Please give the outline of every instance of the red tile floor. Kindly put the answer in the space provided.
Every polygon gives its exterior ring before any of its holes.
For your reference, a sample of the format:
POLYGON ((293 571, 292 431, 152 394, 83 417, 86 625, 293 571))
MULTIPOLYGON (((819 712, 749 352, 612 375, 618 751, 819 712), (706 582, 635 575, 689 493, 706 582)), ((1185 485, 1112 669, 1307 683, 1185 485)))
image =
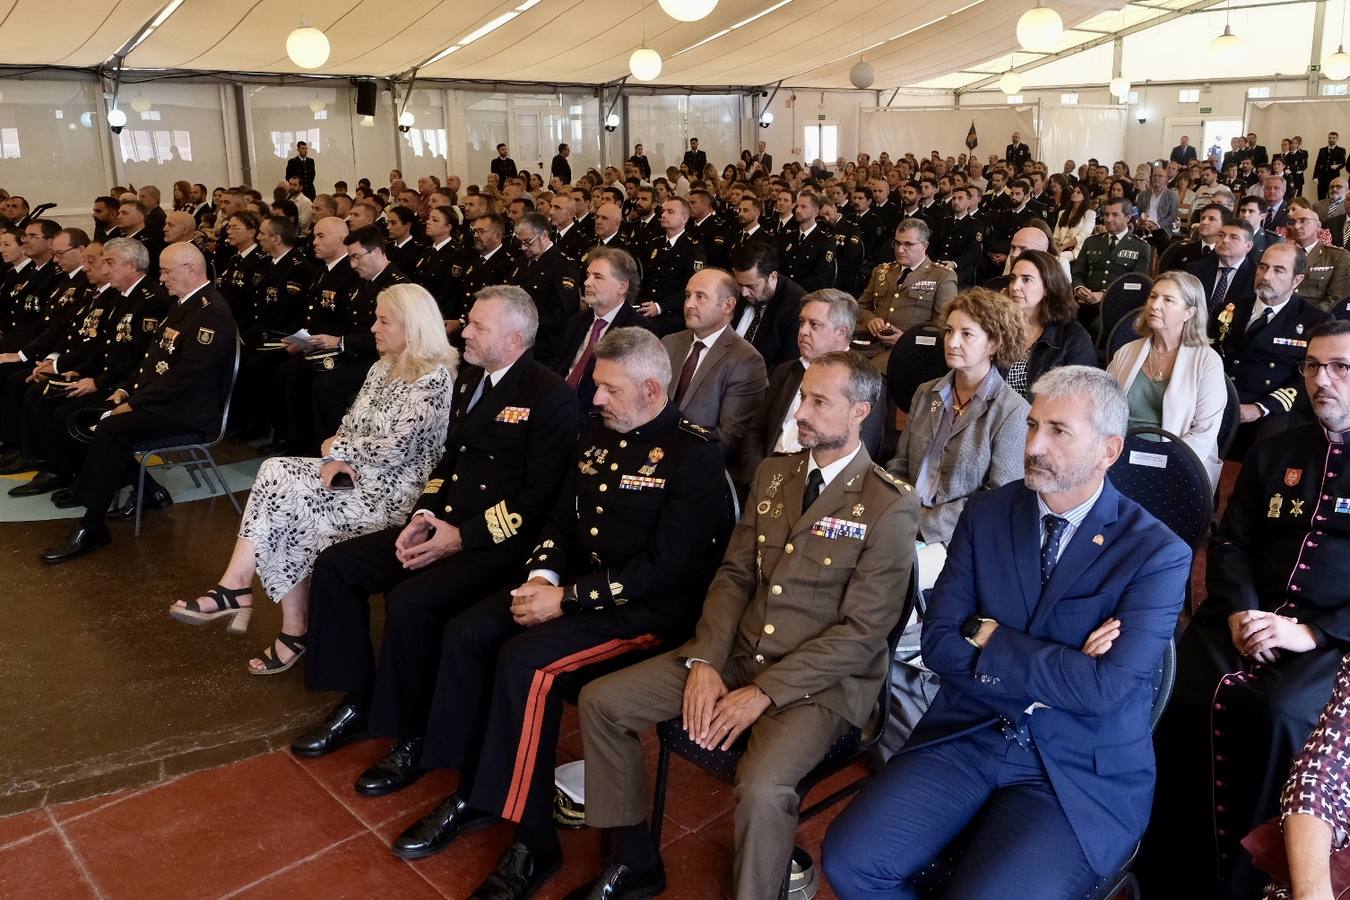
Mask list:
MULTIPOLYGON (((284 898, 288 900, 355 898, 465 898, 491 870, 511 833, 505 824, 466 836, 437 856, 413 863, 397 860, 388 850, 389 841, 454 788, 455 774, 436 771, 399 794, 377 799, 362 798, 350 788, 355 775, 385 752, 384 741, 362 741, 320 760, 298 760, 283 750, 156 784, 0 819, 0 897, 10 900, 85 898, 284 898)), ((663 840, 669 899, 698 900, 729 896, 733 836, 730 788, 677 758, 672 767, 663 840)), ((538 896, 541 900, 559 898, 594 874, 602 862, 601 834, 587 829, 562 833, 566 866, 538 896)), ((842 804, 801 827, 797 842, 818 858, 820 839, 842 804)), ((581 743, 574 710, 569 707, 560 744, 560 762, 576 758, 581 743)), ((821 795, 862 774, 860 766, 821 787, 821 795)), ((647 758, 649 781, 655 769, 655 745, 649 740, 647 758)), ((817 897, 832 900, 835 895, 824 884, 817 897)))

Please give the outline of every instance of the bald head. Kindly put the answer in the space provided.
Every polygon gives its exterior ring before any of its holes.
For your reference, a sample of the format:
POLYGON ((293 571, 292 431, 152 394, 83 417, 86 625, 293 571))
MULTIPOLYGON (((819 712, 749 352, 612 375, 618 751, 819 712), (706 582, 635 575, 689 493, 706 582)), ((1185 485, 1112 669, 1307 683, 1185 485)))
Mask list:
POLYGON ((160 260, 161 272, 160 279, 170 293, 179 300, 186 299, 195 290, 207 281, 205 260, 201 252, 195 245, 185 242, 170 244, 162 253, 160 260))
POLYGON ((621 224, 623 215, 620 207, 612 203, 604 203, 595 211, 595 229, 597 238, 604 240, 618 233, 621 224))
POLYGON ((1012 237, 1009 250, 1010 260, 1014 260, 1024 252, 1028 250, 1036 250, 1048 252, 1050 248, 1050 240, 1044 230, 1034 227, 1024 227, 1016 231, 1012 237))
POLYGON ((346 256, 347 252, 344 242, 349 234, 348 224, 340 218, 334 216, 321 219, 315 223, 313 231, 313 245, 316 256, 327 264, 346 256))
POLYGON ((167 243, 191 242, 196 230, 196 221, 190 213, 183 211, 173 211, 166 216, 164 228, 164 238, 167 243))

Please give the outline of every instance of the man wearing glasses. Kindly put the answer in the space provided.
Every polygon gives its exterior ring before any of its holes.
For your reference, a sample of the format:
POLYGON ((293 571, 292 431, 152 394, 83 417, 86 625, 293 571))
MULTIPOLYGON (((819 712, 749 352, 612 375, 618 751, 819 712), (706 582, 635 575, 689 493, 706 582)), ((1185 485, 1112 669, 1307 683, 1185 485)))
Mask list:
POLYGON ((890 352, 905 330, 935 319, 957 293, 957 278, 951 270, 930 260, 927 255, 930 234, 928 225, 921 219, 903 219, 896 228, 894 241, 895 262, 878 265, 859 301, 858 328, 861 336, 872 338, 881 351, 872 361, 884 375, 888 364, 890 352))
MULTIPOLYGON (((469 234, 473 248, 465 253, 465 263, 452 265, 451 272, 452 278, 461 278, 462 296, 457 307, 461 310, 458 329, 451 323, 447 329, 453 336, 466 324, 469 311, 479 290, 492 285, 507 284, 519 261, 515 246, 507 246, 506 237, 510 232, 503 216, 497 213, 483 212, 477 216, 466 217, 470 224, 469 234)), ((486 210, 486 204, 480 203, 479 207, 486 210)), ((466 210, 470 207, 466 201, 466 210)))
POLYGON ((579 286, 582 282, 580 269, 574 259, 563 253, 560 245, 550 241, 548 220, 537 213, 526 213, 515 226, 513 236, 520 249, 522 257, 509 282, 523 288, 535 303, 538 312, 539 322, 534 348, 537 358, 548 361, 554 358, 569 318, 578 311, 580 304, 579 286))
MULTIPOLYGON (((1145 845, 1143 874, 1158 876, 1154 888, 1145 881, 1144 896, 1257 896, 1265 880, 1237 844, 1251 829, 1277 813, 1278 797, 1292 757, 1305 742, 1331 692, 1340 660, 1350 643, 1350 470, 1344 438, 1350 430, 1350 322, 1330 321, 1306 328, 1299 340, 1307 342, 1294 369, 1314 418, 1256 443, 1245 460, 1207 560, 1207 597, 1179 644, 1178 682, 1154 740, 1159 762, 1151 829, 1145 845)), ((1280 245, 1266 251, 1257 283, 1270 283, 1272 268, 1298 248, 1280 245)))

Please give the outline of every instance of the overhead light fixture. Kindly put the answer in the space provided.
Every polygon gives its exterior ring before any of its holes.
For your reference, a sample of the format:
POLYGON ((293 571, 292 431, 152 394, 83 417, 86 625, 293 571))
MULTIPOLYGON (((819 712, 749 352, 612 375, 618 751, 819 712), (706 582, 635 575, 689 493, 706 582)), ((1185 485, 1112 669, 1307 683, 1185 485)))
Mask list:
POLYGON ((617 129, 621 121, 617 113, 611 112, 606 118, 604 125, 606 131, 612 133, 617 129))
POLYGON ((1010 54, 1009 67, 1000 77, 998 84, 1001 91, 1007 95, 1014 95, 1019 93, 1022 89, 1024 81, 1023 76, 1015 71, 1015 53, 1010 54))
POLYGON ((766 110, 759 115, 758 123, 759 127, 767 129, 773 124, 774 116, 772 112, 766 110))
POLYGON ((501 27, 510 21, 537 5, 542 0, 525 0, 512 10, 502 14, 469 34, 421 64, 420 68, 436 63, 501 27))
POLYGON ((629 65, 630 71, 634 78, 640 81, 651 81, 658 77, 661 71, 663 62, 658 52, 653 49, 644 47, 636 51, 630 56, 629 65))
POLYGON ((1016 26, 1016 33, 1019 44, 1024 50, 1035 52, 1053 52, 1062 38, 1064 29, 1062 17, 1053 9, 1043 5, 1043 0, 1038 0, 1037 5, 1023 13, 1016 26))
POLYGON ((131 101, 130 106, 132 110, 138 113, 144 113, 152 110, 152 102, 147 98, 139 94, 131 101))
POLYGON ((659 5, 670 17, 683 22, 693 22, 704 18, 712 12, 717 4, 718 0, 659 0, 659 5))
POLYGON ((309 109, 316 114, 323 112, 326 108, 326 102, 316 96, 309 105, 309 109))
POLYGON ((406 133, 415 123, 415 117, 414 113, 405 109, 398 117, 398 126, 400 130, 406 133))
POLYGON ((286 40, 286 49, 288 57, 297 66, 304 69, 315 69, 325 65, 331 53, 330 42, 322 30, 309 25, 307 20, 302 16, 299 27, 290 32, 286 40))
POLYGON ((110 128, 113 132, 119 134, 127 123, 127 117, 126 113, 117 107, 113 107, 107 114, 107 121, 110 128))
POLYGON ((1323 74, 1329 79, 1338 81, 1350 77, 1350 54, 1346 53, 1343 46, 1344 42, 1346 11, 1346 6, 1350 4, 1350 0, 1343 0, 1341 22, 1341 39, 1338 45, 1337 51, 1325 60, 1322 67, 1323 74))
POLYGON ((872 63, 860 59, 850 70, 849 79, 855 88, 864 89, 871 87, 875 80, 875 69, 872 63))
POLYGON ((1111 80, 1109 84, 1109 90, 1112 95, 1122 102, 1126 100, 1130 92, 1132 86, 1130 81, 1126 78, 1118 75, 1111 80))
POLYGON ((1208 50, 1212 61, 1216 63, 1230 63, 1235 61, 1243 43, 1240 37, 1232 33, 1231 26, 1226 24, 1223 33, 1215 38, 1209 45, 1208 50))

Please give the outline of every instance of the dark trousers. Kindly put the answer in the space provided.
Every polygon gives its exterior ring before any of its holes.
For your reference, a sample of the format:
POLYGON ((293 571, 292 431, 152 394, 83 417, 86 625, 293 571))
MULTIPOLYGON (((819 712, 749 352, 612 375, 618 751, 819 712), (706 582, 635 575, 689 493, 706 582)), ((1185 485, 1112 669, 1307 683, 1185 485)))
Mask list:
POLYGON ((273 431, 273 440, 278 443, 287 442, 306 449, 317 449, 320 442, 314 435, 313 424, 314 420, 312 392, 314 369, 302 354, 287 358, 278 364, 268 391, 262 402, 263 413, 273 431))
POLYGON ((72 491, 73 500, 87 508, 81 523, 91 529, 102 529, 105 514, 119 489, 133 482, 136 470, 132 449, 137 443, 157 437, 186 433, 190 428, 146 410, 134 409, 121 415, 110 416, 99 423, 94 433, 94 438, 72 491))
POLYGON ((659 646, 660 618, 649 610, 628 607, 562 616, 528 628, 515 624, 508 591, 486 598, 444 625, 439 668, 422 758, 425 766, 461 769, 460 795, 473 807, 525 825, 546 826, 551 820, 556 750, 564 697, 574 696, 585 682, 633 663, 659 646))
POLYGON ((59 395, 45 395, 39 390, 30 390, 24 401, 23 453, 28 458, 44 460, 43 471, 62 476, 74 477, 80 470, 88 445, 76 440, 69 435, 70 421, 78 411, 106 404, 106 397, 101 390, 82 397, 68 399, 59 395))
POLYGON ((13 363, 0 364, 0 443, 15 450, 19 449, 21 437, 22 399, 24 380, 31 372, 34 364, 30 362, 17 362, 13 363))
MULTIPOLYGON (((916 884, 919 874, 965 831, 962 849, 952 865, 953 875, 939 896, 956 900, 980 900, 1020 896, 1042 900, 1076 900, 1100 880, 1086 859, 1034 748, 1026 749, 991 726, 942 743, 912 750, 894 757, 830 827, 823 848, 823 865, 839 900, 866 898, 919 898, 928 894, 916 884)), ((1132 848, 1121 847, 1122 862, 1132 848)))
POLYGON ((328 547, 317 557, 312 580, 305 683, 313 690, 339 690, 373 696, 372 730, 393 737, 422 736, 435 677, 442 625, 453 616, 518 575, 521 548, 465 551, 417 572, 407 571, 394 555, 395 543, 401 527, 369 534, 328 547), (370 595, 381 593, 386 597, 386 620, 378 669, 370 633, 370 595))
POLYGON ((359 391, 374 360, 370 359, 342 362, 331 370, 322 371, 314 376, 311 388, 313 404, 314 435, 321 442, 335 434, 339 424, 359 391))

